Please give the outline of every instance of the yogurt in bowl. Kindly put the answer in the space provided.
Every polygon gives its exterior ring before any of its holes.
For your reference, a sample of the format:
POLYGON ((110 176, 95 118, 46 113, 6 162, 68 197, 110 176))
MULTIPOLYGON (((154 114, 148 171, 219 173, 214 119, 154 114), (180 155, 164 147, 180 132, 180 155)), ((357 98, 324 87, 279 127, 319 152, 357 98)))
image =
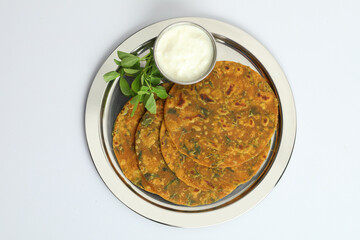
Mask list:
POLYGON ((215 40, 209 31, 198 25, 190 22, 178 22, 167 27, 161 32, 156 41, 154 47, 154 59, 159 70, 167 80, 184 85, 193 84, 202 80, 211 72, 216 62, 216 47, 215 40))

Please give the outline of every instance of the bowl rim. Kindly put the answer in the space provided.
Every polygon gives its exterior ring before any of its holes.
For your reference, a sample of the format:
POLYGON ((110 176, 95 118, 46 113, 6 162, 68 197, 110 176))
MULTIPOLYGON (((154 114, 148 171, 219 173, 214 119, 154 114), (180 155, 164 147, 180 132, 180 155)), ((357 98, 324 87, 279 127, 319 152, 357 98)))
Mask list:
POLYGON ((200 25, 190 21, 180 21, 171 24, 164 28, 157 37, 155 41, 153 51, 155 63, 157 67, 161 73, 167 80, 177 84, 184 85, 189 85, 197 83, 201 81, 207 77, 210 74, 214 67, 216 63, 217 59, 217 52, 216 41, 213 35, 204 27, 200 25), (179 81, 175 80, 170 77, 163 71, 158 63, 158 60, 156 52, 157 47, 160 40, 162 36, 168 32, 169 30, 173 28, 182 25, 188 25, 196 27, 200 29, 204 32, 205 32, 211 41, 213 50, 213 58, 208 70, 198 78, 194 80, 190 81, 179 81))

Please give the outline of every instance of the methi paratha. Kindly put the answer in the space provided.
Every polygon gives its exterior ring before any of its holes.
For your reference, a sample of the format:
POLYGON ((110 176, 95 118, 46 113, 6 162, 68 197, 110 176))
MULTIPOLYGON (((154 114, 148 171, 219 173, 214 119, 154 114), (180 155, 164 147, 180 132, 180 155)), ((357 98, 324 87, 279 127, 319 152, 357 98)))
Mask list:
POLYGON ((137 127, 145 111, 144 105, 141 102, 138 106, 133 117, 131 117, 131 113, 133 109, 133 105, 128 101, 124 106, 117 117, 114 125, 113 136, 113 149, 118 162, 121 169, 124 174, 132 183, 141 188, 147 191, 152 192, 151 186, 147 182, 140 171, 138 166, 137 157, 135 151, 135 135, 137 127))
MULTIPOLYGON (((118 115, 116 119, 114 124, 114 128, 112 133, 113 137, 113 149, 118 162, 121 169, 124 174, 132 183, 141 188, 149 192, 153 192, 151 188, 140 171, 138 164, 137 157, 135 151, 135 135, 137 127, 146 110, 141 102, 138 106, 133 117, 131 115, 133 109, 133 105, 129 100, 124 106, 118 115)), ((172 87, 173 83, 163 83, 162 86, 168 91, 172 87)))
POLYGON ((278 102, 274 93, 268 82, 257 73, 248 67, 238 63, 226 61, 217 62, 213 70, 205 80, 193 85, 174 85, 165 104, 164 117, 167 130, 177 149, 183 154, 189 156, 199 164, 210 167, 232 167, 237 166, 253 158, 261 153, 267 145, 277 127, 278 109, 278 102))
POLYGON ((222 191, 230 194, 235 188, 251 179, 258 171, 266 159, 269 149, 269 145, 256 157, 244 163, 237 167, 229 168, 210 168, 199 164, 178 151, 170 138, 163 121, 160 132, 161 150, 165 161, 169 167, 175 174, 180 179, 186 184, 202 190, 222 191))
POLYGON ((156 115, 146 112, 138 126, 136 134, 135 147, 136 153, 138 157, 139 165, 141 171, 147 181, 151 186, 154 192, 166 200, 167 200, 176 204, 192 206, 208 204, 212 203, 225 196, 225 193, 209 191, 203 191, 189 186, 176 177, 174 173, 169 169, 164 160, 161 153, 160 141, 159 137, 161 124, 163 119, 163 114, 164 100, 158 100, 156 103, 157 111, 156 115))

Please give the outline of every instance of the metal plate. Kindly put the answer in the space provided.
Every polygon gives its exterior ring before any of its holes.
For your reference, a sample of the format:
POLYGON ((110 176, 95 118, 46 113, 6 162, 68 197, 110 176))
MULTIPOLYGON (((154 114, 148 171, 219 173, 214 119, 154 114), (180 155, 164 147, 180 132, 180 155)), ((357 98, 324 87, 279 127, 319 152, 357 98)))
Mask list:
POLYGON ((240 215, 257 204, 272 190, 282 176, 290 159, 295 140, 296 130, 296 117, 295 106, 292 93, 286 77, 278 64, 271 54, 255 39, 243 31, 231 25, 212 19, 191 17, 170 19, 153 24, 135 33, 118 46, 107 59, 99 70, 92 84, 88 97, 85 115, 85 127, 88 144, 93 161, 98 172, 104 182, 113 194, 128 207, 143 216, 160 223, 181 227, 198 227, 216 224, 233 218, 240 215), (178 21, 191 21, 204 27, 212 33, 216 41, 218 51, 217 60, 228 60, 242 63, 249 66, 260 73, 264 77, 269 79, 280 103, 279 110, 279 126, 272 139, 272 146, 268 158, 257 175, 249 182, 240 186, 230 195, 213 204, 194 207, 181 206, 170 203, 155 195, 146 192, 133 185, 123 174, 117 163, 112 147, 112 131, 115 118, 128 99, 120 93, 117 81, 106 84, 103 79, 103 75, 107 72, 112 71, 117 67, 113 60, 116 56, 116 51, 135 52, 142 54, 153 45, 157 35, 167 26, 178 21))

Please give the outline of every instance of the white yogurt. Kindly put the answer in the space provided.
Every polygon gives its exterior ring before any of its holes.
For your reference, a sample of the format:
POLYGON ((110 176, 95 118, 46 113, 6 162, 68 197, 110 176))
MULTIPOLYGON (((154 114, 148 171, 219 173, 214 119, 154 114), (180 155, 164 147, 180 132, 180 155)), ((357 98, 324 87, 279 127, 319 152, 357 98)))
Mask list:
POLYGON ((156 58, 156 62, 160 70, 169 80, 173 80, 179 82, 190 82, 195 81, 202 77, 209 69, 213 63, 214 51, 212 40, 205 31, 198 27, 188 24, 179 24, 171 27, 163 33, 157 41, 154 54, 156 58))

